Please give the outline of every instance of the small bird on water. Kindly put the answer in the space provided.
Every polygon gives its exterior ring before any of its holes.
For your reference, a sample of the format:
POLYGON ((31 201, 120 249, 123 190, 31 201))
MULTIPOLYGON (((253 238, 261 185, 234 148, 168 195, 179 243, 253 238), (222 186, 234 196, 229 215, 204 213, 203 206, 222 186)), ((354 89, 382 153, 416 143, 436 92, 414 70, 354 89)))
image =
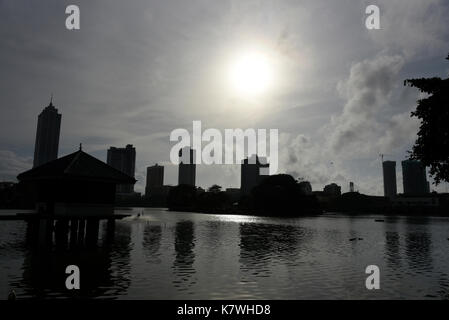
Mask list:
POLYGON ((16 300, 16 294, 14 290, 12 289, 9 294, 8 296, 8 300, 11 301, 16 300))

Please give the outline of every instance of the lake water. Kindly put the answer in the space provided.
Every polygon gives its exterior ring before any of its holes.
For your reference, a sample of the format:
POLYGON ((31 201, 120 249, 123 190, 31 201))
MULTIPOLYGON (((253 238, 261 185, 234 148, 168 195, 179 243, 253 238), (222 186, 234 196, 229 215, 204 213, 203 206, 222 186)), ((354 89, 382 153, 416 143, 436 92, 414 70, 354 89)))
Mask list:
POLYGON ((117 213, 127 213, 133 216, 116 222, 114 241, 107 241, 105 224, 100 226, 98 246, 90 248, 40 250, 32 249, 25 241, 26 223, 18 221, 0 221, 0 299, 5 299, 10 289, 14 289, 19 298, 93 297, 119 299, 449 299, 449 218, 356 216, 332 215, 289 219, 243 216, 168 212, 162 209, 146 209, 134 208, 130 210, 116 210, 117 213), (65 287, 65 266, 75 264, 80 267, 81 291, 68 291, 65 287), (376 264, 380 269, 380 290, 367 290, 365 286, 365 267, 376 264), (349 241, 354 236, 363 240, 349 241), (385 219, 381 223, 374 219, 385 219))

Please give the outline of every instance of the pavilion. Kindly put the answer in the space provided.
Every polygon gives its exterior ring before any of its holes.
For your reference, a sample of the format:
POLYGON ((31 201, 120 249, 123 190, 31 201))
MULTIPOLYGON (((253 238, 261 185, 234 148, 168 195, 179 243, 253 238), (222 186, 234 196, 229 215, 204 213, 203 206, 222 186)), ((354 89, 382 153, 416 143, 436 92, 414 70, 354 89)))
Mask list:
POLYGON ((80 150, 55 160, 46 163, 18 175, 18 179, 26 195, 35 206, 38 212, 45 215, 76 217, 90 217, 112 215, 114 204, 117 184, 135 184, 135 179, 82 151, 80 146, 80 150))

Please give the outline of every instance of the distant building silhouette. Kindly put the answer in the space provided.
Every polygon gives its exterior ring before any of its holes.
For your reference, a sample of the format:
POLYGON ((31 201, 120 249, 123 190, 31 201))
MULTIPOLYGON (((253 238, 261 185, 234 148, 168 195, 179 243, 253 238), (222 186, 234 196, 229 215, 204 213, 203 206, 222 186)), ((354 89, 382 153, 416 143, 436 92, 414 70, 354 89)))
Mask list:
POLYGON ((332 183, 330 184, 325 186, 323 190, 323 193, 328 196, 340 196, 341 194, 341 187, 334 183, 332 183))
POLYGON ((396 162, 394 161, 385 161, 382 163, 383 167, 383 172, 384 192, 384 196, 387 197, 395 197, 397 194, 397 190, 396 169, 396 162))
POLYGON ((145 196, 148 197, 153 189, 161 188, 163 186, 164 174, 164 167, 157 164, 153 166, 147 167, 146 185, 145 190, 145 196))
POLYGON ((188 185, 195 186, 196 178, 195 152, 193 149, 186 147, 188 148, 180 149, 179 154, 180 160, 178 174, 178 185, 184 184, 188 185), (183 159, 187 153, 188 157, 189 156, 188 160, 184 162, 183 159), (183 158, 183 152, 185 153, 183 158))
POLYGON ((241 165, 241 194, 246 195, 250 194, 251 190, 261 182, 264 178, 268 176, 268 174, 266 175, 261 174, 261 169, 264 170, 268 173, 269 164, 266 163, 266 158, 258 157, 256 155, 252 155, 250 158, 244 159, 241 165))
MULTIPOLYGON (((136 150, 132 145, 128 144, 125 148, 110 147, 107 152, 107 164, 114 168, 119 170, 129 176, 134 178, 135 174, 135 168, 136 150)), ((120 194, 129 194, 134 192, 134 184, 118 184, 117 187, 116 192, 120 194)))
POLYGON ((429 193, 429 184, 427 180, 426 173, 426 168, 422 165, 420 161, 414 160, 403 160, 402 163, 403 183, 404 193, 406 195, 420 195, 424 194, 429 193))
POLYGON ((39 166, 49 161, 57 159, 58 155, 59 139, 60 134, 61 116, 53 105, 51 98, 50 104, 39 114, 38 119, 34 154, 33 167, 39 166))

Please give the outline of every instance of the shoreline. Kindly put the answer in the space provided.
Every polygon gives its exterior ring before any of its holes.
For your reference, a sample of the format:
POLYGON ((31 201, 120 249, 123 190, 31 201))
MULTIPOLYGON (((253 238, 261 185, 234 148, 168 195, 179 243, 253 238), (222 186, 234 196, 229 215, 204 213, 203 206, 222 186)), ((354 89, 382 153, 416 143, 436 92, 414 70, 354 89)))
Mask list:
POLYGON ((380 212, 358 211, 325 211, 318 213, 296 214, 278 215, 280 214, 262 214, 255 212, 246 211, 244 212, 240 210, 223 212, 223 209, 213 210, 201 210, 190 208, 166 208, 166 212, 188 212, 192 213, 205 214, 228 215, 245 215, 261 217, 282 218, 316 217, 325 215, 330 216, 362 216, 369 215, 387 217, 444 217, 449 218, 449 214, 439 214, 431 213, 433 214, 419 212, 409 213, 411 214, 400 213, 380 212))
MULTIPOLYGON (((369 215, 387 217, 444 217, 449 218, 449 213, 437 212, 425 212, 427 210, 411 212, 401 212, 401 210, 393 213, 390 211, 366 211, 362 210, 352 211, 324 210, 320 212, 297 214, 286 214, 282 215, 276 214, 262 214, 254 211, 238 209, 233 210, 225 209, 205 209, 191 208, 173 207, 173 208, 157 206, 145 206, 138 205, 134 206, 115 206, 114 210, 131 210, 135 208, 154 209, 160 209, 169 212, 178 212, 182 213, 185 212, 201 214, 227 215, 250 216, 280 218, 318 217, 319 216, 363 216, 369 215)), ((8 220, 6 219, 1 219, 2 215, 21 214, 25 211, 29 214, 33 212, 33 210, 18 209, 4 208, 0 208, 0 220, 8 220)))

